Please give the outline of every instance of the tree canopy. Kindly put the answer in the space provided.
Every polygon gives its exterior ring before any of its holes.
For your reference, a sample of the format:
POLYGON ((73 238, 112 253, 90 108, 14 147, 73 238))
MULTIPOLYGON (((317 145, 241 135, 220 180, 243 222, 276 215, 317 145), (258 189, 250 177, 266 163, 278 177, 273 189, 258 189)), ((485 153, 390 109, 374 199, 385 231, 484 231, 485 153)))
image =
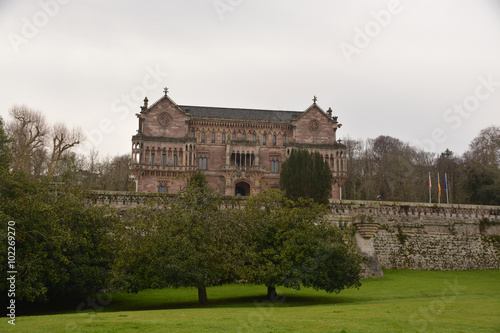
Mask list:
POLYGON ((224 202, 205 185, 198 187, 198 181, 204 177, 197 176, 179 196, 169 198, 160 206, 153 203, 146 207, 139 207, 128 214, 115 234, 119 235, 117 259, 114 268, 115 286, 121 289, 134 292, 149 288, 180 287, 198 287, 199 303, 207 304, 206 287, 243 280, 251 283, 262 284, 268 287, 268 296, 272 296, 277 286, 282 286, 299 289, 302 285, 337 293, 344 288, 360 286, 361 258, 356 251, 352 233, 340 230, 325 219, 326 211, 325 207, 310 200, 291 201, 280 191, 272 190, 250 197, 242 209, 233 202, 224 202))
POLYGON ((161 207, 152 202, 149 206, 138 208, 129 212, 117 231, 119 248, 115 265, 115 285, 128 291, 136 291, 148 288, 177 287, 197 287, 200 304, 207 304, 206 287, 219 285, 235 281, 244 262, 245 248, 242 235, 246 234, 245 227, 237 209, 221 210, 221 198, 212 191, 202 177, 198 176, 190 181, 183 192, 172 198, 167 197, 161 207))
MULTIPOLYGON (((0 221, 15 221, 16 257, 16 268, 19 278, 17 282, 16 297, 21 301, 42 302, 83 297, 100 291, 106 288, 109 281, 112 256, 111 226, 116 222, 116 215, 104 207, 92 207, 81 203, 85 201, 85 195, 79 188, 67 185, 57 188, 44 180, 32 180, 24 173, 13 173, 0 169, 0 221)), ((7 227, 0 230, 0 261, 7 263, 7 227)), ((4 292, 7 287, 5 278, 0 283, 0 289, 4 292)), ((2 265, 2 275, 6 277, 6 265, 2 265)))
POLYGON ((250 256, 251 263, 246 267, 246 279, 252 283, 263 284, 268 287, 268 296, 274 294, 276 286, 282 286, 298 289, 302 286, 311 287, 329 292, 338 292, 344 288, 360 286, 361 262, 361 257, 356 250, 352 230, 342 230, 326 220, 327 209, 323 205, 316 203, 311 199, 307 200, 301 199, 295 202, 285 197, 283 192, 275 190, 270 190, 249 198, 245 208, 246 222, 251 233, 250 256))
POLYGON ((305 149, 292 149, 289 158, 282 163, 282 168, 280 174, 280 188, 286 192, 286 196, 294 201, 300 198, 311 199, 319 203, 327 203, 331 195, 333 177, 329 166, 318 152, 310 152, 305 149))

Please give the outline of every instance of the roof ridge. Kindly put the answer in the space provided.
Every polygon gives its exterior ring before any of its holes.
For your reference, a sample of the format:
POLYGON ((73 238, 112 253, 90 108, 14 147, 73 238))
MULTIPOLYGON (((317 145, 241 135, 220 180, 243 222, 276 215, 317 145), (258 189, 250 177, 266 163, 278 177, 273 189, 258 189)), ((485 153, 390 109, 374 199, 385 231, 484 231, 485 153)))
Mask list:
POLYGON ((270 112, 286 112, 301 113, 304 111, 285 110, 281 110, 261 109, 243 108, 227 107, 207 106, 184 105, 178 105, 178 107, 183 108, 188 108, 192 107, 199 108, 222 109, 233 110, 257 111, 270 112))

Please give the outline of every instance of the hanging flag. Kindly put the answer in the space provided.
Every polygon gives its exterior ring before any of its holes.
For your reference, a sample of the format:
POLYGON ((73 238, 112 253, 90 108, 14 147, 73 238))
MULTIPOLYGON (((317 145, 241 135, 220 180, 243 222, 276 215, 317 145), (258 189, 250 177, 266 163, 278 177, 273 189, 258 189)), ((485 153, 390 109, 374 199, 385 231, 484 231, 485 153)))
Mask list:
POLYGON ((449 204, 449 194, 447 182, 447 175, 445 172, 445 189, 447 201, 447 204, 449 204))
POLYGON ((441 196, 441 187, 439 182, 438 184, 438 194, 440 198, 441 196))
POLYGON ((429 203, 431 203, 431 176, 429 171, 429 203))

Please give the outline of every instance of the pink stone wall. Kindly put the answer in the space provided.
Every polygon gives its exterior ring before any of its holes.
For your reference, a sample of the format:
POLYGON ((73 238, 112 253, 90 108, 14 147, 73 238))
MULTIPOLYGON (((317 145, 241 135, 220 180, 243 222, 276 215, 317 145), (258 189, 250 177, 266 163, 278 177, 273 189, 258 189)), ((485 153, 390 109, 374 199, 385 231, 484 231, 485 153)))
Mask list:
POLYGON ((318 108, 313 106, 313 107, 298 119, 295 123, 295 129, 293 137, 296 142, 312 144, 333 144, 336 140, 336 136, 333 127, 334 125, 331 119, 318 108), (319 121, 319 127, 318 131, 312 132, 310 129, 310 123, 314 120, 319 121))
POLYGON ((187 135, 187 123, 188 117, 182 113, 179 109, 168 100, 164 100, 156 105, 146 113, 146 117, 144 123, 143 133, 148 136, 177 137, 183 137, 187 135), (158 116, 163 113, 167 113, 170 119, 168 126, 162 126, 158 121, 158 116))

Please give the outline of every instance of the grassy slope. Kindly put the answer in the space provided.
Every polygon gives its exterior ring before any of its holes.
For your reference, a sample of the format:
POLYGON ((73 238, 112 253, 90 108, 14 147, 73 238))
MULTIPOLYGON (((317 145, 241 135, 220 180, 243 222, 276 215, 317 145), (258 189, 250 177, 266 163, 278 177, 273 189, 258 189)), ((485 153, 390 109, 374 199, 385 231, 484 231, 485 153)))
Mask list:
MULTIPOLYGON (((267 291, 263 286, 241 285, 229 285, 207 289, 211 306, 204 308, 197 306, 197 289, 178 289, 150 290, 135 294, 115 294, 110 304, 100 312, 18 317, 15 328, 17 332, 57 332, 61 331, 82 332, 136 332, 140 331, 157 332, 353 332, 500 332, 500 270, 485 271, 447 272, 423 271, 386 271, 383 279, 363 281, 363 286, 358 290, 346 290, 338 294, 328 294, 310 289, 292 290, 278 287, 278 292, 285 297, 284 301, 272 305, 261 297, 267 291)), ((0 331, 4 331, 7 319, 3 317, 0 331)))

